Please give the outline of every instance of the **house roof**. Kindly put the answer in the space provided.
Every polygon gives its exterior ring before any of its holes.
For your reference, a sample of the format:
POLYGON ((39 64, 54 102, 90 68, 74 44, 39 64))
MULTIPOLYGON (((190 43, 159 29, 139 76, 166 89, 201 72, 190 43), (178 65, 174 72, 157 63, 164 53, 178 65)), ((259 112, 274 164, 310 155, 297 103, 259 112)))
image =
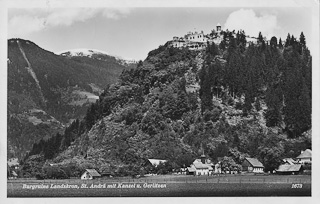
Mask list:
POLYGON ((221 27, 221 24, 219 23, 216 25, 221 27))
POLYGON ((86 169, 86 173, 87 172, 92 176, 102 176, 94 169, 86 169))
POLYGON ((161 163, 163 163, 167 162, 167 160, 153 159, 148 159, 148 160, 152 165, 157 166, 161 163))
POLYGON ((283 159, 282 160, 282 161, 291 165, 295 164, 297 162, 291 158, 285 158, 283 159))
POLYGON ((199 163, 197 162, 193 164, 194 168, 197 169, 207 169, 211 170, 212 169, 211 165, 207 164, 199 163))
POLYGON ((280 172, 290 172, 299 171, 301 169, 302 165, 298 164, 291 165, 283 164, 285 165, 280 165, 277 171, 280 172))
POLYGON ((309 149, 307 149, 301 153, 297 158, 298 159, 307 158, 311 158, 312 156, 312 151, 309 149))
POLYGON ((247 161, 254 167, 259 167, 264 168, 263 164, 257 159, 255 158, 246 158, 247 161))
POLYGON ((187 170, 190 172, 195 172, 196 170, 193 166, 191 167, 187 167, 187 170))
MULTIPOLYGON (((212 161, 209 159, 205 159, 205 164, 212 164, 213 165, 212 161)), ((193 163, 193 164, 198 163, 202 163, 201 160, 202 159, 195 159, 193 163)))

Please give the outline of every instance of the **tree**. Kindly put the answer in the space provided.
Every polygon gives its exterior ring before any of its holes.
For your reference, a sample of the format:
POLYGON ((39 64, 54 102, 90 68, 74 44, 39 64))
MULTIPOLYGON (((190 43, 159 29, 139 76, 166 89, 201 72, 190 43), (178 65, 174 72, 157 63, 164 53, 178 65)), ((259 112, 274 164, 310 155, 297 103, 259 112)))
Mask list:
POLYGON ((306 42, 305 37, 303 33, 304 32, 301 32, 299 40, 300 44, 302 44, 304 47, 306 44, 306 42))
POLYGON ((265 167, 265 171, 272 171, 278 168, 282 161, 282 155, 284 151, 282 146, 278 145, 279 146, 269 147, 261 147, 258 149, 259 153, 259 157, 261 161, 264 165, 265 167))
POLYGON ((287 47, 291 45, 292 45, 291 42, 291 37, 289 33, 288 33, 285 43, 285 47, 287 47))
POLYGON ((263 38, 262 33, 260 31, 258 37, 258 42, 262 43, 264 41, 263 38))
POLYGON ((270 46, 275 49, 277 46, 277 38, 274 36, 273 36, 270 41, 270 46))
POLYGON ((164 119, 162 115, 155 111, 149 111, 144 117, 141 122, 141 128, 144 132, 150 134, 148 135, 153 135, 157 133, 158 133, 158 129, 162 126, 162 121, 163 123, 164 119))
POLYGON ((241 165, 235 163, 235 161, 230 157, 225 156, 220 162, 222 163, 220 163, 221 167, 221 170, 225 172, 225 174, 228 170, 230 174, 232 172, 230 171, 235 171, 240 172, 241 170, 241 165))
POLYGON ((176 103, 177 107, 176 111, 175 109, 175 115, 174 113, 175 117, 172 119, 180 119, 184 113, 188 112, 189 111, 189 107, 188 100, 186 93, 183 91, 179 91, 178 94, 176 103))
POLYGON ((281 38, 279 40, 279 48, 282 49, 283 48, 283 44, 281 38))
POLYGON ((277 86, 272 86, 268 87, 266 95, 266 103, 268 108, 265 114, 266 120, 266 124, 268 127, 272 127, 280 125, 282 121, 281 110, 282 110, 283 98, 282 99, 283 94, 280 86, 279 85, 277 86))
POLYGON ((311 107, 310 92, 305 79, 303 76, 304 71, 303 67, 305 62, 301 58, 298 50, 294 49, 290 49, 284 53, 285 58, 287 61, 282 83, 284 88, 284 101, 285 105, 283 109, 284 119, 289 137, 297 137, 303 132, 307 130, 311 127, 311 107))

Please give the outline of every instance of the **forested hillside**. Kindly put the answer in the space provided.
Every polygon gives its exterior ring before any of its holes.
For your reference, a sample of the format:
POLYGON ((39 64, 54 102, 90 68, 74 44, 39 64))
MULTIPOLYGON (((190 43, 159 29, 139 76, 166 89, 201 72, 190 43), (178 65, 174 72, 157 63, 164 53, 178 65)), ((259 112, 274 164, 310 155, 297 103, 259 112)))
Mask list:
POLYGON ((87 59, 79 57, 74 59, 56 55, 41 48, 31 41, 20 39, 9 39, 8 44, 8 112, 7 116, 8 126, 8 158, 15 157, 22 159, 27 151, 30 151, 33 144, 38 142, 42 139, 47 139, 54 135, 58 132, 62 134, 66 126, 76 118, 80 118, 85 115, 87 107, 93 102, 95 102, 102 90, 109 84, 115 83, 123 69, 128 69, 119 63, 93 59, 87 59))
MULTIPOLYGON (((234 35, 225 31, 223 40, 219 45, 209 44, 205 50, 195 51, 170 47, 168 43, 150 52, 145 61, 139 63, 137 68, 123 71, 118 82, 105 88, 98 101, 89 107, 84 119, 75 121, 62 135, 57 135, 49 141, 42 141, 38 144, 34 144, 33 149, 27 157, 20 175, 29 176, 40 175, 44 177, 48 176, 48 163, 56 163, 60 169, 74 169, 74 172, 80 172, 83 168, 94 167, 101 171, 107 170, 119 175, 141 174, 147 171, 142 166, 148 158, 165 159, 169 161, 166 165, 166 170, 187 166, 203 152, 215 162, 224 158, 231 162, 229 168, 238 168, 245 157, 257 157, 265 166, 266 171, 275 170, 284 157, 296 157, 302 149, 311 148, 311 63, 312 59, 302 32, 298 40, 290 34, 284 42, 274 36, 267 43, 260 33, 256 44, 246 42, 245 32, 241 31, 234 35)), ((66 176, 80 176, 76 173, 66 176)))

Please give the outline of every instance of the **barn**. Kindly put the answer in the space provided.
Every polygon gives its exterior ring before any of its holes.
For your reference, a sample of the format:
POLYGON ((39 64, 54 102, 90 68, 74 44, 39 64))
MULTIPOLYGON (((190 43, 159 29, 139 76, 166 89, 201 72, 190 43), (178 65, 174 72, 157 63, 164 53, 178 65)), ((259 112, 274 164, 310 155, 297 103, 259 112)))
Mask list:
POLYGON ((102 176, 94 169, 86 169, 84 173, 81 175, 81 179, 84 180, 89 180, 97 178, 99 178, 102 176))
POLYGON ((284 165, 280 165, 278 169, 275 171, 279 174, 298 174, 303 172, 303 168, 301 164, 282 164, 284 165))
POLYGON ((254 158, 245 158, 245 159, 242 164, 242 170, 248 172, 259 173, 263 173, 264 169, 264 166, 263 165, 258 159, 254 158))

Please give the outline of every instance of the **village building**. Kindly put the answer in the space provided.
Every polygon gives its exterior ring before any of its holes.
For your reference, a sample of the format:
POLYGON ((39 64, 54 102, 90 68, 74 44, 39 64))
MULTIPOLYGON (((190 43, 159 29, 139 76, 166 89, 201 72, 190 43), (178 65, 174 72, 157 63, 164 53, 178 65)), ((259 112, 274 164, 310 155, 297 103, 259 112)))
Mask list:
POLYGON ((81 179, 84 180, 91 180, 96 178, 100 178, 102 176, 94 169, 86 169, 84 173, 81 175, 81 179))
POLYGON ((312 151, 309 149, 304 150, 306 151, 301 151, 301 154, 300 155, 296 157, 298 163, 304 164, 305 163, 311 163, 312 159, 312 151))
POLYGON ((301 164, 283 164, 281 165, 280 165, 278 169, 275 171, 279 174, 299 174, 303 172, 303 168, 301 164))
POLYGON ((259 173, 263 173, 264 171, 264 167, 263 165, 258 159, 254 158, 245 158, 245 159, 242 164, 242 171, 248 172, 259 173))
POLYGON ((203 153, 203 155, 201 155, 200 159, 195 159, 195 161, 189 166, 191 167, 187 167, 187 174, 192 175, 212 175, 214 171, 214 165, 211 161, 210 159, 206 159, 206 157, 203 153))
POLYGON ((216 35, 213 37, 210 36, 204 33, 203 31, 199 32, 195 31, 196 32, 191 32, 189 31, 184 37, 180 37, 174 36, 173 39, 170 44, 174 47, 176 48, 180 48, 184 47, 189 49, 192 50, 201 50, 206 48, 208 42, 210 43, 215 42, 213 43, 218 44, 220 43, 222 39, 221 32, 221 26, 219 22, 216 27, 216 32, 215 30, 216 35))

